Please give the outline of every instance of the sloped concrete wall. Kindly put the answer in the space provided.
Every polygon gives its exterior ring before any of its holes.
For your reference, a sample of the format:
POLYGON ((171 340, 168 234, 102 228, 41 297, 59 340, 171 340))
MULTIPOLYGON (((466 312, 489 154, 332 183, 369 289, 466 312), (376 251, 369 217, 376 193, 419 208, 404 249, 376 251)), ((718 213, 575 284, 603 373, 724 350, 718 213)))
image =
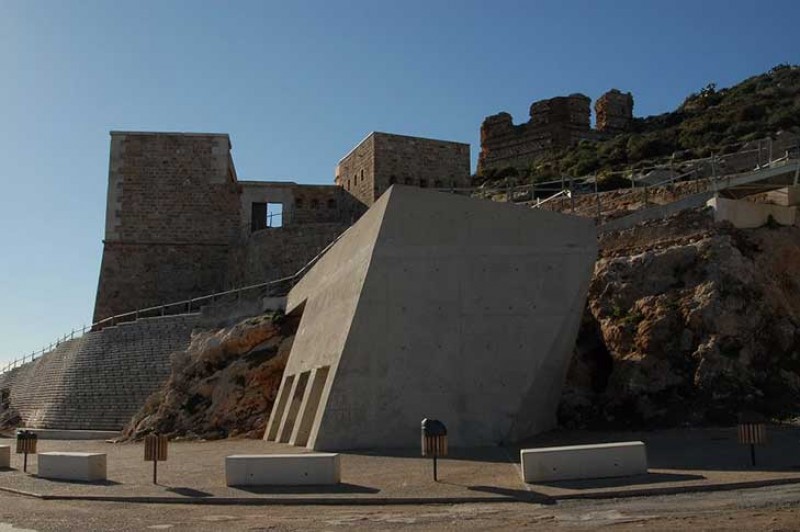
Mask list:
POLYGON ((194 315, 142 319, 86 334, 81 338, 61 343, 57 348, 34 361, 0 376, 0 390, 9 390, 10 407, 19 413, 23 425, 33 428, 119 430, 167 378, 170 371, 169 355, 188 346, 192 330, 198 318, 194 315))
POLYGON ((286 400, 278 403, 266 437, 322 450, 419 446, 419 423, 425 417, 442 419, 448 427, 452 446, 492 445, 516 440, 553 427, 558 400, 580 320, 597 251, 595 229, 592 220, 395 185, 340 240, 289 295, 289 311, 305 306, 285 375, 286 400), (317 400, 313 384, 320 373, 326 374, 323 392, 317 400), (301 429, 310 415, 315 420, 307 438, 301 429), (271 431, 278 419, 282 430, 271 431))

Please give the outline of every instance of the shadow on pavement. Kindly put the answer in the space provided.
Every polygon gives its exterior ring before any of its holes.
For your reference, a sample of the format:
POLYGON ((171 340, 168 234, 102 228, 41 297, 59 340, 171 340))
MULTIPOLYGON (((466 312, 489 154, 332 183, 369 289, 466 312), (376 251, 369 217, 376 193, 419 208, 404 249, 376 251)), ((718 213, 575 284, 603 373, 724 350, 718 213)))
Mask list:
POLYGON ((567 489, 574 489, 578 490, 587 489, 596 489, 620 487, 638 485, 643 485, 673 482, 681 482, 699 480, 705 480, 706 476, 690 474, 648 473, 648 474, 623 477, 591 479, 569 480, 542 482, 537 482, 532 484, 567 489))
POLYGON ((468 490, 498 495, 522 501, 547 505, 552 505, 556 504, 556 500, 551 497, 533 491, 505 488, 490 486, 467 486, 468 490))
POLYGON ((54 478, 41 477, 35 474, 30 474, 29 477, 35 478, 49 482, 60 484, 73 484, 89 486, 114 486, 121 485, 121 483, 116 481, 110 480, 87 481, 77 480, 56 479, 54 478))
POLYGON ((187 487, 167 487, 166 491, 182 496, 194 498, 199 498, 212 497, 214 494, 187 487))
POLYGON ((230 486, 233 489, 255 494, 375 494, 381 491, 376 488, 345 483, 335 485, 303 486, 230 486))
MULTIPOLYGON (((444 457, 439 457, 443 460, 457 460, 483 462, 498 463, 507 463, 517 460, 519 456, 519 449, 515 447, 510 447, 498 446, 496 447, 448 448, 448 455, 444 457)), ((398 458, 405 458, 418 459, 422 458, 421 453, 419 448, 387 448, 383 449, 371 449, 347 451, 345 454, 358 456, 374 456, 398 458)), ((423 458, 430 459, 432 457, 428 456, 423 458)))

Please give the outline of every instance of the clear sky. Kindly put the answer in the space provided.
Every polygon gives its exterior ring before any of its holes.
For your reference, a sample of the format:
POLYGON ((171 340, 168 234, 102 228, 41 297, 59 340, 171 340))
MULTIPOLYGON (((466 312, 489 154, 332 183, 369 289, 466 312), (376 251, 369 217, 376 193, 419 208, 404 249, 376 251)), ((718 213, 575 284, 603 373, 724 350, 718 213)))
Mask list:
POLYGON ((712 82, 725 87, 781 63, 800 63, 800 1, 625 0, 589 1, 424 0, 214 1, 138 0, 134 2, 0 0, 0 363, 38 348, 91 319, 102 248, 110 130, 225 132, 232 136, 234 160, 240 179, 332 183, 335 162, 372 130, 470 142, 474 161, 479 150, 479 127, 484 116, 506 110, 521 123, 531 101, 580 91, 594 99, 612 87, 633 92, 637 117, 674 109, 686 95, 712 82))

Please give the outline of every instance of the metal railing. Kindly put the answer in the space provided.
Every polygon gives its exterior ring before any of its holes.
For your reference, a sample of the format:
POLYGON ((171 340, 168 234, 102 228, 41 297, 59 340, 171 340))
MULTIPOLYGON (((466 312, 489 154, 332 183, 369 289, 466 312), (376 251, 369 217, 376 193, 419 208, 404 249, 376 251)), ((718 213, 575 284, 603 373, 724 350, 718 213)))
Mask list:
POLYGON ((266 282, 246 286, 189 299, 139 309, 115 315, 78 328, 74 328, 67 334, 39 350, 15 359, 0 368, 0 376, 22 365, 35 360, 45 354, 52 351, 65 342, 77 339, 89 331, 98 331, 105 327, 149 317, 174 316, 190 314, 200 310, 202 306, 209 304, 230 296, 236 296, 237 303, 241 298, 243 294, 257 290, 269 289, 282 285, 292 286, 348 231, 345 230, 325 247, 314 257, 295 273, 289 276, 266 282))

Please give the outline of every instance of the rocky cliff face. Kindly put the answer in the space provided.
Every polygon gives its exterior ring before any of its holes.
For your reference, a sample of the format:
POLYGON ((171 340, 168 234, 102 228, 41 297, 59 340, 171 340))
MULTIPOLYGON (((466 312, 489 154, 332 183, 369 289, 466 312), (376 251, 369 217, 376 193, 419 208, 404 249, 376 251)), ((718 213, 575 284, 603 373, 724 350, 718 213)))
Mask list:
POLYGON ((649 426, 732 422, 743 409, 753 409, 774 417, 791 417, 800 410, 800 280, 795 273, 800 265, 800 229, 794 227, 764 228, 746 231, 714 224, 705 212, 692 211, 601 238, 601 256, 596 265, 585 315, 559 413, 561 423, 568 426, 649 426))
POLYGON ((262 437, 279 385, 297 325, 296 321, 282 316, 265 315, 246 319, 234 325, 220 329, 194 332, 188 349, 171 355, 171 375, 163 387, 149 398, 146 404, 134 417, 124 431, 125 438, 137 439, 151 432, 172 436, 212 439, 230 436, 262 437))

